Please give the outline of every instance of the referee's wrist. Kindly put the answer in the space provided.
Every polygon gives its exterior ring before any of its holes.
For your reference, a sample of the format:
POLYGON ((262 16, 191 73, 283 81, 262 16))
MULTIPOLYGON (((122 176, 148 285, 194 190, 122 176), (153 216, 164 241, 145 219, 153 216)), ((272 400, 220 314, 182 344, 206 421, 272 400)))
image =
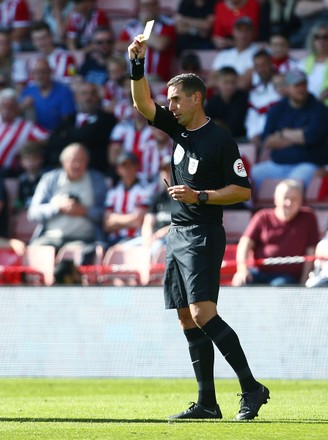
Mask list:
POLYGON ((144 70, 145 58, 141 58, 135 57, 134 59, 130 59, 130 79, 134 81, 138 81, 144 77, 144 70))

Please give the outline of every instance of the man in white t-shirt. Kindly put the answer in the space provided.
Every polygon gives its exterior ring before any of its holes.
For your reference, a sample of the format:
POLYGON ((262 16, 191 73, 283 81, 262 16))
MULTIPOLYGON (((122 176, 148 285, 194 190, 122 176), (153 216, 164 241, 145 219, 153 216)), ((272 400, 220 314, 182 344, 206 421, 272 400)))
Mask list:
POLYGON ((88 170, 89 156, 88 150, 81 144, 75 143, 67 146, 60 155, 61 168, 45 173, 42 177, 33 196, 28 213, 28 218, 33 221, 39 222, 41 227, 36 238, 32 237, 32 244, 45 245, 51 245, 58 249, 68 243, 80 244, 85 250, 85 254, 91 253, 95 248, 96 242, 103 242, 102 222, 106 188, 105 180, 102 174, 94 170, 88 170))
MULTIPOLYGON (((253 56, 259 48, 257 44, 253 42, 253 38, 254 28, 252 20, 248 17, 241 17, 235 21, 233 29, 233 35, 235 46, 229 49, 219 51, 214 59, 211 68, 211 72, 217 72, 220 68, 228 66, 234 67, 238 74, 241 75, 245 74, 248 70, 253 67, 253 56)), ((212 76, 210 72, 210 77, 212 76)))

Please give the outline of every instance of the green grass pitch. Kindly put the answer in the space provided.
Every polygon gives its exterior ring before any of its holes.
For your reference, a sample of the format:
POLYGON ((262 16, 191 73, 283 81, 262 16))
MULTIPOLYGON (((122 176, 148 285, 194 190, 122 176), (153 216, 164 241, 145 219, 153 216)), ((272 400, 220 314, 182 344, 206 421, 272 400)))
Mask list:
POLYGON ((146 440, 176 439, 181 440, 301 440, 305 439, 328 440, 328 381, 287 381, 269 380, 262 381, 271 389, 271 398, 268 404, 262 407, 258 418, 249 422, 236 422, 232 420, 239 410, 238 384, 237 380, 218 380, 216 384, 218 398, 224 418, 218 421, 184 421, 168 422, 166 418, 170 415, 185 409, 190 401, 195 400, 197 394, 195 381, 190 379, 24 379, 9 379, 1 378, 0 383, 0 439, 27 440, 75 439, 84 440, 104 439, 115 440, 141 439, 146 440))

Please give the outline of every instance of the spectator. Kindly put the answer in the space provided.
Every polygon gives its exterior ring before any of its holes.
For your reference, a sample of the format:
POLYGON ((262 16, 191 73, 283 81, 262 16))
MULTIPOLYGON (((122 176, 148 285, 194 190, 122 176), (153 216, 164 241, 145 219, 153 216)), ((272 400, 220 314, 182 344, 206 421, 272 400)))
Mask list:
POLYGON ((67 0, 46 0, 43 5, 42 16, 42 21, 46 22, 49 27, 51 33, 53 37, 55 44, 64 47, 66 38, 65 31, 66 31, 65 26, 69 13, 72 11, 74 5, 73 1, 67 0))
POLYGON ((141 228, 149 203, 150 192, 146 185, 140 182, 137 176, 138 170, 138 159, 135 154, 128 152, 122 152, 118 157, 116 161, 117 171, 120 180, 114 188, 108 190, 105 206, 106 209, 104 217, 104 230, 107 234, 107 242, 109 247, 123 241, 140 236, 141 232, 141 228))
POLYGON ((30 111, 34 116, 35 122, 47 130, 52 131, 58 128, 63 121, 67 120, 69 116, 75 112, 75 105, 73 93, 68 86, 52 79, 51 74, 51 69, 46 58, 38 58, 33 64, 31 72, 33 80, 21 91, 20 107, 27 117, 30 111))
POLYGON ((159 153, 153 133, 145 117, 135 109, 133 109, 133 115, 132 119, 121 121, 113 128, 111 135, 111 141, 109 147, 109 162, 113 165, 115 164, 120 153, 124 151, 133 153, 136 155, 138 163, 138 176, 142 181, 150 183, 157 183, 158 179, 159 165, 159 153))
POLYGON ((234 45, 233 38, 233 29, 236 21, 242 18, 247 18, 251 20, 254 26, 253 33, 253 38, 256 40, 258 36, 260 5, 257 0, 223 0, 216 3, 213 32, 213 43, 217 49, 224 49, 232 47, 234 45))
POLYGON ((265 127, 261 136, 262 148, 270 153, 270 159, 254 164, 251 171, 251 175, 255 191, 256 192, 265 178, 285 179, 289 177, 303 182, 304 186, 308 185, 319 165, 327 163, 327 142, 328 128, 327 123, 328 117, 327 108, 307 91, 307 79, 304 72, 297 70, 292 70, 285 76, 287 96, 281 100, 269 110, 265 127))
POLYGON ((6 29, 0 29, 0 88, 10 87, 14 87, 14 77, 13 79, 16 64, 14 54, 11 48, 11 34, 10 30, 6 29))
POLYGON ((259 41, 269 41, 272 34, 279 33, 283 33, 288 40, 294 33, 298 31, 300 24, 299 18, 295 16, 295 7, 298 1, 299 0, 267 0, 261 1, 260 16, 259 41))
POLYGON ((0 27, 11 29, 12 45, 14 51, 30 50, 29 37, 29 31, 31 20, 31 14, 29 4, 27 0, 18 0, 14 1, 10 0, 2 0, 0 4, 0 27))
POLYGON ((110 79, 104 84, 104 94, 102 102, 102 106, 104 110, 115 115, 119 119, 128 115, 131 117, 131 112, 127 109, 132 107, 132 105, 130 89, 127 90, 126 83, 130 78, 127 71, 127 65, 125 57, 122 55, 113 55, 108 59, 107 64, 108 75, 110 79), (125 105, 127 112, 122 114, 116 109, 121 109, 125 105))
POLYGON ((171 156, 165 156, 161 162, 160 171, 160 190, 152 197, 148 211, 144 218, 141 231, 142 239, 143 244, 151 247, 151 254, 154 255, 158 252, 163 245, 166 245, 166 236, 171 223, 171 207, 170 198, 167 191, 167 182, 169 186, 170 178, 170 166, 171 156))
MULTIPOLYGON (((72 79, 76 74, 77 69, 75 57, 69 51, 55 46, 55 42, 51 33, 50 26, 45 22, 39 21, 34 23, 33 24, 31 30, 31 37, 32 43, 38 55, 40 55, 47 59, 52 72, 52 77, 54 80, 66 83, 70 83, 72 79)), ((27 73, 31 68, 31 64, 35 62, 35 58, 33 57, 28 59, 27 73)))
POLYGON ((174 23, 171 18, 159 14, 159 0, 138 0, 138 16, 127 23, 120 34, 116 46, 118 51, 125 54, 130 43, 133 39, 135 35, 143 33, 144 27, 147 21, 155 19, 155 23, 150 37, 147 42, 148 47, 145 64, 145 71, 151 79, 166 81, 170 78, 172 67, 174 63, 176 48, 176 36, 174 23))
POLYGON ((42 141, 48 138, 48 132, 35 124, 34 122, 26 120, 19 116, 18 97, 16 91, 9 88, 0 91, 0 171, 2 175, 9 176, 16 176, 19 171, 18 155, 23 145, 28 141, 42 141))
POLYGON ((11 249, 19 256, 23 256, 26 248, 25 243, 15 238, 9 238, 9 227, 8 223, 9 215, 8 197, 7 192, 5 188, 4 182, 2 177, 0 177, 0 248, 4 248, 11 249))
POLYGON ((260 144, 260 136, 263 131, 269 109, 278 101, 282 98, 281 97, 276 90, 272 81, 274 73, 274 68, 272 63, 271 56, 265 49, 260 49, 253 57, 254 61, 253 86, 249 93, 248 102, 248 109, 245 122, 247 138, 251 142, 258 147, 260 144))
POLYGON ((309 277, 305 283, 306 287, 328 287, 328 228, 325 235, 317 244, 315 250, 315 256, 316 258, 314 262, 314 268, 313 272, 310 272, 309 277))
POLYGON ((92 36, 96 28, 103 26, 110 29, 110 21, 105 11, 97 7, 96 6, 96 0, 73 0, 74 5, 73 9, 69 14, 67 20, 66 37, 66 45, 69 50, 76 50, 81 49, 85 51, 89 51, 92 36))
POLYGON ((167 156, 171 156, 173 149, 173 143, 172 139, 168 136, 168 134, 154 126, 151 126, 152 133, 154 137, 156 144, 157 149, 159 156, 159 163, 161 164, 166 160, 167 156))
POLYGON ((319 237, 318 227, 315 215, 311 208, 302 207, 302 197, 303 187, 300 182, 291 179, 287 179, 280 182, 275 189, 274 199, 275 207, 268 209, 262 209, 253 216, 250 223, 244 232, 238 244, 237 251, 237 271, 232 280, 232 285, 237 286, 248 284, 268 284, 272 286, 282 286, 288 284, 304 284, 307 279, 312 266, 311 262, 288 264, 261 265, 261 260, 267 258, 313 255, 314 249, 319 237), (252 253, 255 262, 250 264, 252 253))
POLYGON ((236 20, 233 27, 233 37, 234 47, 221 51, 220 50, 214 59, 211 67, 210 78, 210 82, 213 73, 223 67, 229 66, 234 68, 240 76, 240 82, 242 77, 249 69, 253 67, 253 56, 258 49, 259 49, 257 44, 253 42, 253 36, 254 28, 252 20, 246 17, 243 17, 236 20))
POLYGON ((216 91, 214 95, 208 99, 205 106, 206 114, 213 119, 220 125, 228 129, 234 138, 245 139, 246 135, 245 120, 248 107, 248 94, 246 91, 238 90, 238 72, 232 67, 228 66, 220 68, 217 72, 215 86, 216 91))
POLYGON ((103 111, 100 107, 101 103, 98 89, 96 85, 91 83, 83 82, 77 86, 75 93, 77 112, 61 124, 59 128, 52 133, 48 142, 46 163, 51 166, 57 166, 60 153, 68 144, 76 142, 84 144, 89 151, 90 161, 90 167, 104 173, 110 173, 107 157, 107 150, 111 131, 116 123, 114 116, 103 111))
POLYGON ((273 74, 272 81, 274 87, 276 91, 280 96, 281 98, 286 97, 287 93, 286 90, 285 75, 281 73, 277 72, 273 74))
POLYGON ((68 145, 62 152, 60 158, 62 167, 48 172, 43 175, 37 187, 28 212, 28 218, 39 223, 40 225, 30 243, 40 245, 50 245, 55 247, 57 251, 65 244, 70 243, 81 245, 84 250, 83 264, 90 264, 93 260, 95 248, 97 241, 103 242, 102 222, 106 188, 105 180, 102 174, 94 170, 88 169, 89 157, 88 150, 81 144, 76 143, 68 145))
POLYGON ((82 64, 79 70, 79 74, 83 79, 84 81, 103 86, 109 78, 108 73, 107 62, 113 53, 114 43, 114 39, 112 31, 106 27, 99 27, 94 30, 91 39, 91 46, 86 56, 85 60, 82 64))
POLYGON ((328 105, 328 21, 321 21, 313 25, 310 31, 307 42, 308 55, 300 61, 299 68, 307 73, 309 91, 326 105, 328 105))
POLYGON ((180 0, 177 12, 174 17, 175 25, 177 33, 177 53, 178 55, 186 49, 215 49, 211 37, 212 30, 214 19, 214 8, 217 0, 180 0))
POLYGON ((269 49, 271 56, 272 61, 275 71, 284 74, 291 70, 295 69, 297 66, 297 61, 293 58, 290 55, 289 41, 285 34, 281 33, 275 33, 270 36, 269 45, 269 49))
POLYGON ((29 207, 36 188, 44 172, 43 166, 44 160, 44 153, 45 147, 44 143, 38 142, 28 142, 20 149, 20 164, 23 171, 18 177, 19 184, 18 191, 18 197, 15 203, 15 208, 27 210, 29 207))
POLYGON ((290 41, 291 47, 296 48, 304 48, 306 41, 311 29, 317 22, 322 21, 326 21, 328 18, 328 11, 327 2, 324 0, 298 0, 295 5, 295 14, 301 23, 297 32, 293 32, 290 36, 290 41))

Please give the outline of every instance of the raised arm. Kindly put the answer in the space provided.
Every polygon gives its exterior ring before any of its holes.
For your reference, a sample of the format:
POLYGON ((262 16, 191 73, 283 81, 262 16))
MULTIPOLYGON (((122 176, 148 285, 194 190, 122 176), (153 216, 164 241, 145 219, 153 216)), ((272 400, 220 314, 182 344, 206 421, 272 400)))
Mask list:
POLYGON ((131 89, 134 106, 150 121, 153 122, 155 117, 156 109, 155 103, 152 99, 149 85, 144 75, 144 66, 146 51, 146 41, 143 40, 143 35, 141 34, 134 38, 134 40, 128 48, 128 52, 131 65, 131 89))

